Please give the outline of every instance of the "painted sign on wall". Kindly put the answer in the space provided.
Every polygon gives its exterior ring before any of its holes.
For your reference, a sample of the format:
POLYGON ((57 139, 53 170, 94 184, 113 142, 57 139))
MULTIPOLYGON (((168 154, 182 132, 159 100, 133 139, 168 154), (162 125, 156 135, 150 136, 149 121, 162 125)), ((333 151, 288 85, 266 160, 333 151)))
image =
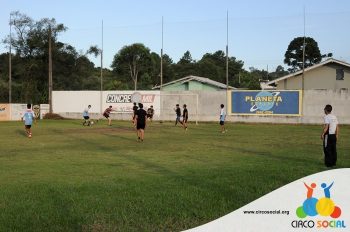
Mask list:
POLYGON ((230 92, 228 101, 229 103, 229 114, 234 115, 277 115, 300 116, 301 114, 301 110, 302 98, 301 91, 297 90, 263 91, 259 90, 245 91, 239 91, 235 90, 230 92))
POLYGON ((5 121, 10 120, 10 105, 8 104, 0 104, 0 121, 5 121))
POLYGON ((139 103, 143 104, 145 110, 152 105, 155 111, 155 115, 160 115, 160 91, 103 91, 102 93, 99 91, 53 91, 53 113, 82 113, 84 109, 89 105, 91 105, 90 113, 99 113, 102 108, 102 112, 111 105, 115 111, 111 113, 127 113, 132 114, 133 102, 139 103))
POLYGON ((110 104, 117 112, 125 112, 132 113, 133 103, 134 102, 143 104, 145 111, 151 104, 156 110, 156 114, 158 114, 157 111, 159 108, 160 101, 159 96, 159 91, 112 91, 107 91, 105 92, 104 93, 104 97, 103 108, 107 108, 110 104))

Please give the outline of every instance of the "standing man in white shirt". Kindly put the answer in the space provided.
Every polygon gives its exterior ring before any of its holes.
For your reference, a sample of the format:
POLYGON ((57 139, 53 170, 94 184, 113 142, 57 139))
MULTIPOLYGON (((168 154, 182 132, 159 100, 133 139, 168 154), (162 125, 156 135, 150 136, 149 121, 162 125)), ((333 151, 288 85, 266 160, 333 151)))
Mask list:
POLYGON ((225 125, 226 112, 224 106, 224 104, 221 104, 220 107, 221 108, 220 111, 220 117, 219 121, 220 120, 219 124, 221 125, 221 132, 224 133, 226 132, 225 126, 224 123, 225 125))
POLYGON ((339 129, 337 117, 335 115, 331 114, 332 110, 332 106, 330 105, 326 105, 324 109, 325 114, 324 119, 324 124, 323 131, 321 135, 321 139, 323 140, 323 146, 325 157, 325 164, 327 167, 331 167, 336 165, 337 157, 336 143, 338 138, 339 133, 339 129))

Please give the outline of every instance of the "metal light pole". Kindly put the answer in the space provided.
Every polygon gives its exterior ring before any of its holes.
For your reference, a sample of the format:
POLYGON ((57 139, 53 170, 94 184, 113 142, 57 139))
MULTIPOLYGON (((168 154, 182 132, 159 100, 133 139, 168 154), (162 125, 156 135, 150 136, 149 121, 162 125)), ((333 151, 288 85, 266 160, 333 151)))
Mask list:
POLYGON ((306 47, 305 41, 305 37, 304 35, 303 48, 303 54, 302 69, 302 89, 304 92, 304 77, 305 61, 305 45, 306 47))
POLYGON ((12 50, 12 16, 11 18, 12 14, 11 12, 10 15, 10 38, 9 55, 9 104, 13 103, 12 102, 12 57, 10 56, 12 56, 11 52, 12 54, 11 48, 12 50))
POLYGON ((305 86, 304 79, 305 63, 305 45, 306 47, 305 38, 305 5, 304 8, 304 31, 303 48, 303 70, 301 78, 301 107, 302 115, 304 112, 305 101, 304 99, 305 93, 304 95, 305 90, 304 92, 305 86))
POLYGON ((160 76, 160 92, 159 99, 160 103, 159 116, 160 121, 162 121, 162 115, 163 115, 162 111, 163 107, 162 96, 163 80, 163 38, 164 22, 164 18, 162 15, 162 23, 161 40, 161 53, 160 76))
POLYGON ((303 45, 303 54, 302 69, 302 90, 304 93, 304 77, 305 61, 305 45, 306 47, 305 38, 306 40, 305 35, 305 5, 304 8, 304 30, 303 45))
POLYGON ((103 95, 102 97, 103 93, 103 19, 102 22, 102 45, 100 53, 101 51, 101 62, 100 79, 100 112, 102 115, 103 107, 103 95))
POLYGON ((52 56, 51 39, 51 26, 49 26, 49 113, 51 113, 53 112, 52 105, 52 90, 53 86, 52 75, 52 56))
POLYGON ((160 75, 160 90, 162 90, 163 82, 163 15, 162 18, 162 40, 161 55, 161 60, 160 75))
POLYGON ((229 101, 228 99, 229 97, 228 91, 229 87, 228 70, 228 22, 229 24, 228 19, 229 14, 227 10, 227 28, 225 29, 227 29, 226 33, 227 31, 227 36, 226 40, 227 38, 226 49, 226 106, 227 104, 226 109, 226 115, 228 112, 228 105, 227 105, 229 101))
POLYGON ((226 52, 226 86, 228 92, 229 81, 228 83, 228 10, 227 13, 227 37, 226 52))
POLYGON ((304 82, 304 78, 305 62, 305 45, 306 47, 305 38, 306 40, 305 35, 305 5, 304 7, 304 30, 303 47, 303 53, 302 74, 302 84, 301 82, 302 86, 302 108, 301 106, 302 112, 301 111, 302 115, 304 111, 304 101, 305 103, 304 96, 304 87, 305 89, 304 82))

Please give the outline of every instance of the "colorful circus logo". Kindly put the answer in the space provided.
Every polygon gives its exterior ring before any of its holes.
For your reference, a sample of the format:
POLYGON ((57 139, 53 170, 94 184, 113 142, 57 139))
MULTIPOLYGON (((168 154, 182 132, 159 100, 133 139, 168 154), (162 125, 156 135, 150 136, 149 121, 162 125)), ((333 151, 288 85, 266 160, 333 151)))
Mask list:
POLYGON ((341 210, 340 207, 336 206, 334 202, 331 198, 330 190, 334 183, 334 182, 327 186, 327 184, 322 182, 321 186, 323 189, 324 193, 324 197, 319 199, 313 197, 313 192, 316 187, 316 183, 312 183, 309 187, 304 181, 304 184, 307 189, 307 199, 304 201, 302 206, 298 207, 296 211, 296 215, 300 218, 304 218, 308 216, 314 216, 318 215, 325 216, 329 216, 333 218, 339 218, 341 214, 341 210))

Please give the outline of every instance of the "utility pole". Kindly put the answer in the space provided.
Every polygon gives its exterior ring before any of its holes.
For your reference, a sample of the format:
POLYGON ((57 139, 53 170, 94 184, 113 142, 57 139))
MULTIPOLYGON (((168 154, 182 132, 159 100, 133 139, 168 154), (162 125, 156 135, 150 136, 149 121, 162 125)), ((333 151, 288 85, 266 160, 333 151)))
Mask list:
POLYGON ((267 66, 267 77, 266 78, 268 82, 269 79, 269 72, 268 63, 267 66))
POLYGON ((10 13, 10 38, 9 55, 9 104, 13 103, 12 102, 12 56, 11 58, 12 54, 11 55, 12 51, 12 20, 12 13, 10 13))
POLYGON ((305 38, 306 40, 305 35, 305 5, 304 8, 304 30, 303 45, 303 54, 302 69, 302 90, 304 95, 304 77, 305 61, 305 45, 306 47, 305 38))
POLYGON ((305 42, 306 38, 305 33, 305 5, 304 7, 304 13, 303 11, 304 15, 303 14, 304 18, 304 23, 303 27, 304 31, 303 46, 303 53, 302 70, 302 84, 301 82, 302 88, 301 87, 302 91, 302 103, 301 112, 302 110, 301 114, 305 113, 304 112, 304 87, 305 89, 304 82, 304 78, 305 62, 305 48, 306 44, 305 42))
POLYGON ((103 107, 103 95, 102 97, 103 93, 103 19, 102 22, 102 45, 100 53, 101 51, 101 62, 100 79, 100 112, 102 115, 103 107))
POLYGON ((229 82, 228 81, 228 10, 227 13, 227 37, 226 52, 226 87, 228 91, 229 82))
POLYGON ((162 40, 161 55, 161 60, 160 75, 160 90, 162 90, 163 82, 163 23, 164 25, 163 16, 162 17, 162 40))
MULTIPOLYGON (((226 45, 226 105, 228 105, 229 99, 228 101, 229 95, 228 91, 229 87, 228 70, 228 18, 229 14, 227 9, 227 18, 226 22, 227 26, 226 31, 227 36, 226 40, 227 38, 226 45)), ((228 107, 226 107, 226 114, 228 114, 228 107)))
POLYGON ((51 26, 49 26, 49 113, 51 113, 53 112, 52 105, 52 89, 53 85, 52 80, 52 56, 51 39, 51 26))

